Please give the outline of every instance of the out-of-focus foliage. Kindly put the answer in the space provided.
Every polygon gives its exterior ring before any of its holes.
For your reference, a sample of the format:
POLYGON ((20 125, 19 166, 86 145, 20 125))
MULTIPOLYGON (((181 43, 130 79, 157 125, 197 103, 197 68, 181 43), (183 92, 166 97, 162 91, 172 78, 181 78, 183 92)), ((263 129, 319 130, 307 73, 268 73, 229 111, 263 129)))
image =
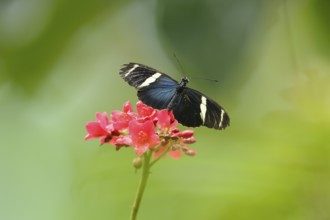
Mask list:
POLYGON ((176 53, 187 76, 191 78, 190 86, 203 92, 223 105, 231 116, 231 127, 221 132, 205 128, 195 128, 198 155, 177 160, 166 158, 153 168, 139 214, 140 219, 176 219, 245 220, 249 219, 300 220, 330 220, 330 55, 329 2, 320 0, 247 1, 239 0, 199 1, 121 1, 7 0, 0 3, 0 219, 128 219, 140 173, 135 171, 131 164, 135 156, 132 150, 122 149, 118 152, 111 146, 99 146, 99 142, 83 142, 85 122, 94 120, 94 113, 121 109, 123 101, 129 100, 133 103, 137 100, 134 89, 128 86, 118 75, 120 65, 132 61, 147 64, 178 78, 181 70, 172 54, 176 53), (209 82, 198 78, 219 79, 219 83, 209 82))
POLYGON ((53 1, 48 0, 46 1, 6 1, 2 3, 1 14, 2 12, 2 27, 3 31, 1 45, 1 56, 6 68, 8 72, 7 79, 19 84, 28 92, 35 90, 38 84, 42 83, 44 79, 53 67, 62 54, 65 49, 71 42, 72 36, 88 22, 103 13, 110 13, 117 8, 115 2, 111 3, 104 0, 95 0, 92 4, 88 1, 67 1, 63 0, 53 1))
POLYGON ((250 1, 239 0, 233 1, 202 1, 196 0, 188 1, 160 1, 158 9, 158 20, 160 33, 167 50, 169 53, 174 52, 179 54, 185 62, 192 62, 190 71, 199 72, 210 78, 221 78, 221 82, 226 82, 222 87, 222 91, 226 91, 231 88, 233 79, 237 86, 241 86, 251 75, 253 71, 241 71, 238 64, 244 63, 247 58, 244 52, 250 45, 251 40, 255 37, 255 31, 260 26, 266 29, 268 24, 263 19, 265 10, 269 10, 268 17, 272 20, 281 5, 280 1, 268 1, 262 2, 254 0, 250 1))

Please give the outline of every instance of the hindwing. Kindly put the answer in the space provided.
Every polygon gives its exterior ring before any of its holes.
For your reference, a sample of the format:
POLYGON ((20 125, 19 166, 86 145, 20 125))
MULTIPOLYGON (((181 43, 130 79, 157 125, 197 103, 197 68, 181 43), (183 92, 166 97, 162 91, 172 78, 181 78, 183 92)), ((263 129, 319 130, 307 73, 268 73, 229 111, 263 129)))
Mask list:
POLYGON ((177 95, 175 102, 175 106, 173 110, 174 117, 182 124, 186 126, 192 127, 205 126, 209 128, 219 129, 223 129, 228 126, 230 121, 228 115, 223 108, 214 101, 203 94, 191 88, 185 87, 181 93, 177 95))

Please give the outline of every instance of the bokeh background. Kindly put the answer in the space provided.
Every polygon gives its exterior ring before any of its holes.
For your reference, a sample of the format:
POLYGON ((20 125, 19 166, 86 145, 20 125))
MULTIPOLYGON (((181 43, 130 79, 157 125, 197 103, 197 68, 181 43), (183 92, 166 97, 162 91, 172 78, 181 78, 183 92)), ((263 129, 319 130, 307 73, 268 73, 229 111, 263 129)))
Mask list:
POLYGON ((95 113, 120 109, 125 101, 137 102, 136 92, 119 77, 119 69, 122 64, 132 61, 149 65, 178 79, 184 74, 191 79, 190 86, 203 92, 223 105, 231 117, 231 126, 224 131, 195 128, 197 143, 191 146, 199 153, 194 157, 183 157, 177 161, 167 157, 154 167, 142 203, 139 219, 150 219, 265 220, 330 220, 330 2, 323 0, 283 0, 279 1, 239 0, 158 0, 111 1, 103 0, 1 0, 0 6, 0 220, 128 219, 140 175, 131 165, 136 154, 128 147, 117 152, 110 144, 100 147, 98 141, 84 141, 86 123, 95 119, 95 113), (216 84, 199 78, 220 80, 216 84), (183 68, 178 65, 173 53, 178 57, 183 68))

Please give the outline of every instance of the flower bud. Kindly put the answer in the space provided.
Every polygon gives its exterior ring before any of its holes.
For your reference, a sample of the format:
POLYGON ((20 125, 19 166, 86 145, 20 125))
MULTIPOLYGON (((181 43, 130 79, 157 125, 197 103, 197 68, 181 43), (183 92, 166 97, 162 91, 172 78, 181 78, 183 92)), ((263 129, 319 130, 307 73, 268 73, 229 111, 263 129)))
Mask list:
POLYGON ((140 157, 138 157, 133 160, 133 165, 136 169, 140 169, 142 167, 143 163, 143 159, 140 157))
POLYGON ((175 128, 176 129, 172 129, 171 132, 170 137, 173 139, 178 139, 178 138, 181 133, 179 129, 175 128))
POLYGON ((187 150, 189 151, 185 151, 185 154, 189 156, 195 156, 196 155, 196 151, 192 150, 187 150))
POLYGON ((194 135, 194 131, 192 130, 186 130, 182 132, 178 135, 181 137, 185 138, 189 138, 193 136, 194 135))
POLYGON ((174 129, 171 129, 172 134, 179 133, 181 131, 177 128, 172 128, 174 129))
POLYGON ((181 146, 182 151, 186 152, 187 151, 190 149, 186 146, 184 145, 181 146))
POLYGON ((185 138, 183 139, 183 143, 187 144, 191 144, 196 142, 196 139, 193 137, 189 137, 191 138, 185 138))

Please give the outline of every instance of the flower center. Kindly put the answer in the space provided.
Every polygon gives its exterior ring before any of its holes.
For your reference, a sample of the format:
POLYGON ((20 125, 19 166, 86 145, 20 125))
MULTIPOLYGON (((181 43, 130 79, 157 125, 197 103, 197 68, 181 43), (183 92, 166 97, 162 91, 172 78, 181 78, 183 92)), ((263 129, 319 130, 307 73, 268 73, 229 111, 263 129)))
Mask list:
POLYGON ((138 136, 139 141, 143 143, 146 143, 148 138, 148 137, 147 133, 143 131, 139 131, 138 136))

